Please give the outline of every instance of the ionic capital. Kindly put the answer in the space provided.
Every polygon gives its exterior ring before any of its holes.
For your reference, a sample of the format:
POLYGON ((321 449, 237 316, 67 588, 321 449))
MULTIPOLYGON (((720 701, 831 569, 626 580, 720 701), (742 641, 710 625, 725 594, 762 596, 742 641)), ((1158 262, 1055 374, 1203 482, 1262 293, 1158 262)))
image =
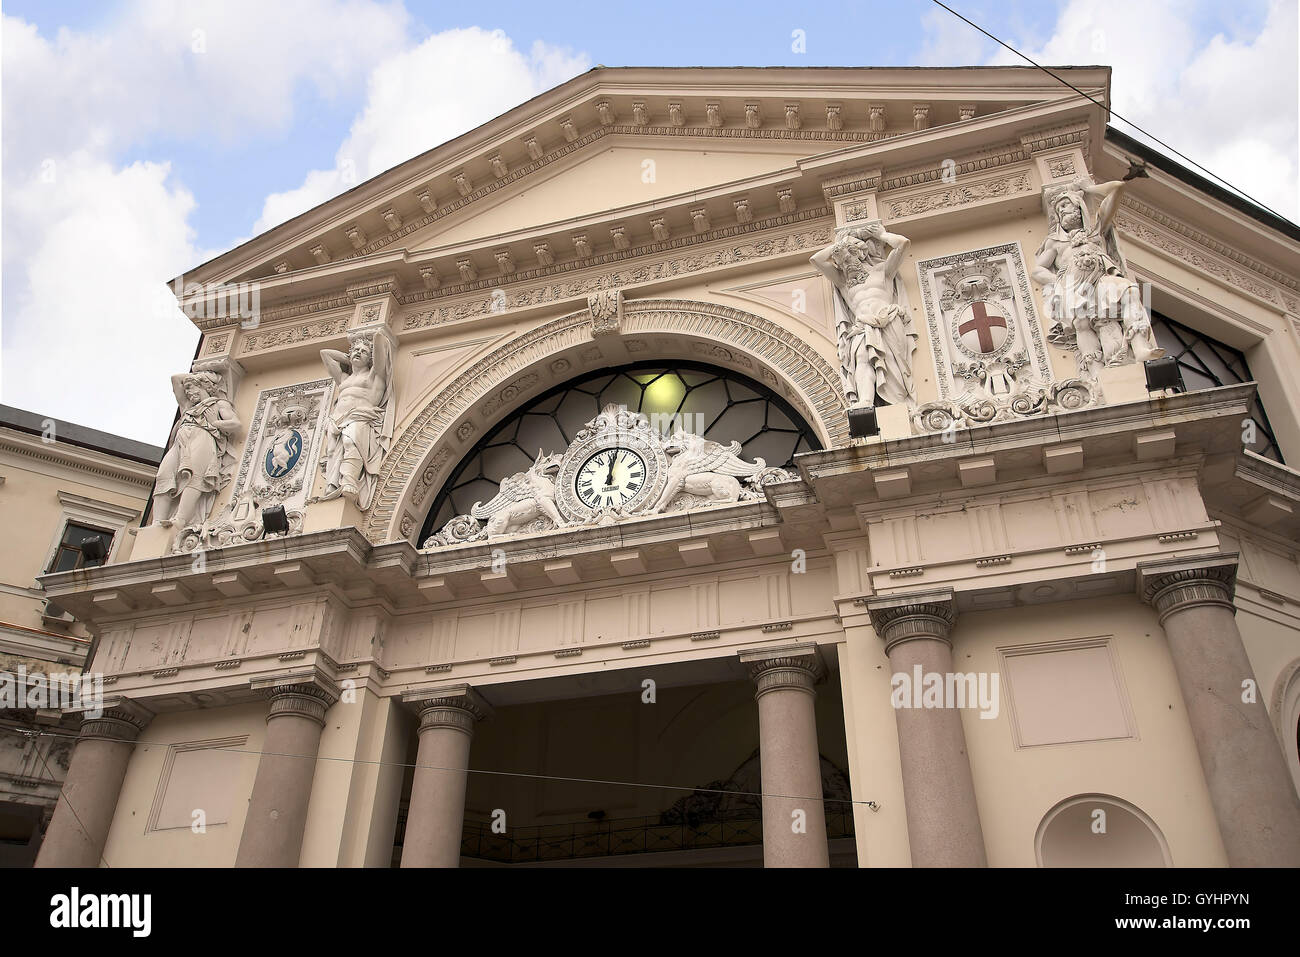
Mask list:
POLYGON ((825 676, 826 670, 819 648, 815 643, 801 643, 769 648, 743 651, 739 653, 740 662, 747 666, 751 677, 756 684, 756 699, 771 691, 784 690, 798 690, 813 694, 814 685, 825 676))
POLYGON ((955 595, 950 587, 929 591, 877 597, 867 600, 866 605, 875 629, 882 639, 887 654, 898 644, 911 640, 939 640, 951 645, 951 630, 956 617, 955 595))
POLYGON ((471 735, 475 724, 491 715, 492 709, 485 699, 467 683, 424 689, 411 689, 402 694, 403 703, 415 710, 420 719, 419 733, 436 728, 451 728, 471 735))
POLYGON ((306 718, 324 726, 326 711, 340 698, 338 686, 320 670, 314 667, 265 677, 253 678, 250 683, 254 689, 270 700, 267 721, 280 717, 299 717, 306 718))
POLYGON ((104 700, 96 716, 84 715, 78 738, 117 741, 134 742, 153 717, 153 713, 138 703, 128 698, 116 697, 104 700))
POLYGON ((1138 563, 1138 594, 1156 609, 1162 624, 1173 613, 1200 606, 1220 606, 1235 611, 1233 603, 1238 556, 1235 552, 1214 555, 1185 557, 1138 563))

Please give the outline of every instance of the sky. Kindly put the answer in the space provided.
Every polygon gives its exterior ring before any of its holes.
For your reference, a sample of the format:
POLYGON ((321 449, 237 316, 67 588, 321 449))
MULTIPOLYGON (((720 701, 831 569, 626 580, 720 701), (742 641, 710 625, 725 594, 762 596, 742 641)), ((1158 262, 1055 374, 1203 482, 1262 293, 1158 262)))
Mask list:
MULTIPOLYGON (((176 409, 168 377, 189 367, 199 334, 176 307, 166 281, 409 157, 425 151, 598 64, 609 66, 958 65, 1023 62, 929 0, 838 3, 585 2, 472 4, 382 0, 7 0, 0 15, 0 402, 161 445, 176 409)), ((1111 64, 1113 109, 1289 219, 1300 219, 1297 129, 1297 0, 1000 0, 951 0, 948 5, 1041 64, 1111 64)))

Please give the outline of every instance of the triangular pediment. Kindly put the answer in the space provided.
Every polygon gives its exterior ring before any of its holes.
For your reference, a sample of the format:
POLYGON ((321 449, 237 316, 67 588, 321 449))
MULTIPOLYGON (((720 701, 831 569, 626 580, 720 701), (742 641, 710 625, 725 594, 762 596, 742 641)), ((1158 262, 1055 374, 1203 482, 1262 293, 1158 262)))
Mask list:
MULTIPOLYGON (((960 131, 991 117, 1078 96, 1057 80, 1033 68, 598 68, 542 94, 475 130, 404 163, 193 270, 185 278, 208 284, 274 279, 286 274, 310 280, 323 266, 469 244, 538 225, 664 199, 733 182, 743 183, 795 168, 808 159, 881 142, 903 141, 920 131, 943 127, 960 131), (654 181, 643 181, 644 160, 655 160, 654 181)), ((1076 86, 1104 101, 1107 95, 1108 68, 1062 68, 1076 86)))
POLYGON ((806 144, 798 142, 762 144, 695 144, 658 140, 651 137, 617 136, 529 179, 516 183, 459 214, 447 216, 404 239, 403 246, 413 252, 472 243, 501 235, 543 226, 559 220, 579 219, 626 207, 660 201, 695 191, 791 169, 807 151, 806 144))

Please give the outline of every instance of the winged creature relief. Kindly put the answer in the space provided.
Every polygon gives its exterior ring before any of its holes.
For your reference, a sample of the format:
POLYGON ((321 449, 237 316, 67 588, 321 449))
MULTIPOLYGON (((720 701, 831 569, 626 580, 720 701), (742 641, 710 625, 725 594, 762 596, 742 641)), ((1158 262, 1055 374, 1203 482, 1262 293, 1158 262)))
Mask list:
POLYGON ((493 537, 521 530, 541 518, 549 519, 556 527, 562 526, 564 521, 555 504, 556 489, 553 477, 559 470, 561 458, 558 454, 545 455, 539 448, 537 459, 527 471, 514 474, 502 482, 498 493, 486 505, 478 503, 471 507, 470 516, 477 520, 486 522, 485 535, 493 537))
POLYGON ((766 463, 760 458, 751 463, 739 458, 741 444, 734 441, 727 446, 678 429, 663 445, 670 458, 665 487, 650 512, 657 513, 664 511, 681 492, 705 503, 732 503, 740 500, 742 488, 739 478, 752 479, 766 470, 766 463))

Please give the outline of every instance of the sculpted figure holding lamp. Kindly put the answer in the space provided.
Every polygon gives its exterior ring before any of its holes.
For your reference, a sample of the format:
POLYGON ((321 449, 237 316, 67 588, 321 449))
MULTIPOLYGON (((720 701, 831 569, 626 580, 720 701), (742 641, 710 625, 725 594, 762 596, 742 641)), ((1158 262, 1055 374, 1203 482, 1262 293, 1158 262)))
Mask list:
POLYGON ((1148 176, 1144 167, 1133 163, 1124 179, 1095 185, 1080 180, 1064 186, 1044 189, 1044 205, 1049 221, 1049 235, 1040 248, 1030 276, 1043 287, 1044 303, 1052 323, 1048 341, 1076 349, 1080 373, 1095 379, 1101 368, 1164 356, 1164 351, 1157 347, 1138 284, 1124 273, 1112 228, 1120 200, 1130 180, 1148 176))

